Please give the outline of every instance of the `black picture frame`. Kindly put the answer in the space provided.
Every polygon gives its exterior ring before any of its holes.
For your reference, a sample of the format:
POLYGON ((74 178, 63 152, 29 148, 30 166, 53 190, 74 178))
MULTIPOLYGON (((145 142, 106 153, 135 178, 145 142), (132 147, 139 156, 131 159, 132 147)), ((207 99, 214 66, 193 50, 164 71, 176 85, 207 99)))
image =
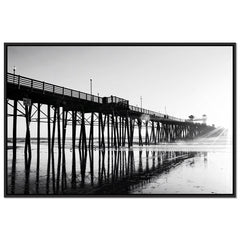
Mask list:
POLYGON ((132 42, 96 43, 57 43, 47 42, 43 43, 39 42, 32 43, 28 42, 22 43, 17 42, 15 43, 7 42, 9 43, 4 43, 4 197, 18 197, 63 197, 126 197, 130 198, 149 197, 179 197, 177 198, 188 197, 200 198, 205 197, 217 198, 228 197, 236 197, 236 131, 236 113, 237 109, 236 102, 236 43, 228 42, 206 42, 174 43, 138 42, 132 43, 132 42), (187 46, 187 47, 192 46, 217 46, 221 47, 228 46, 232 47, 232 63, 233 61, 232 69, 233 77, 232 82, 233 86, 232 93, 232 101, 233 111, 232 122, 233 126, 232 141, 233 164, 232 175, 232 182, 233 190, 232 194, 155 194, 133 195, 100 195, 102 194, 94 195, 76 195, 72 194, 56 195, 45 195, 32 194, 28 195, 22 194, 18 194, 12 195, 7 192, 8 185, 7 168, 7 80, 8 58, 8 47, 12 46, 167 46, 178 46, 182 47, 187 46))

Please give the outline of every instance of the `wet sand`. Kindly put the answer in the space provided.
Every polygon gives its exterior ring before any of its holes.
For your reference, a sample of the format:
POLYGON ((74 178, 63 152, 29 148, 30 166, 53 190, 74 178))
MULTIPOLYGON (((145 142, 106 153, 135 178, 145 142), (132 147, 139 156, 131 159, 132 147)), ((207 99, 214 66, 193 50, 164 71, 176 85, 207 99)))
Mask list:
MULTIPOLYGON (((65 152, 66 156, 66 188, 57 193, 60 194, 125 194, 202 194, 232 194, 232 170, 231 141, 225 136, 222 137, 217 139, 211 138, 203 138, 193 141, 153 145, 140 147, 136 145, 130 149, 126 148, 114 149, 94 149, 93 154, 92 165, 90 165, 90 157, 88 152, 83 165, 81 155, 75 148, 76 158, 74 187, 72 183, 73 176, 72 167, 72 156, 71 139, 67 140, 65 152)), ((32 157, 31 168, 27 184, 24 163, 24 144, 21 139, 17 144, 17 159, 15 176, 13 187, 12 160, 12 152, 10 148, 8 151, 8 180, 9 192, 12 188, 15 194, 23 194, 26 190, 26 184, 28 189, 27 194, 56 194, 53 188, 53 179, 52 174, 48 179, 47 172, 47 164, 48 160, 47 147, 47 142, 43 138, 40 151, 41 153, 38 189, 36 191, 36 145, 34 140, 32 143, 32 157), (49 182, 46 186, 47 178, 49 182)), ((54 171, 56 176, 57 168, 57 161, 58 149, 54 148, 55 167, 54 171)))

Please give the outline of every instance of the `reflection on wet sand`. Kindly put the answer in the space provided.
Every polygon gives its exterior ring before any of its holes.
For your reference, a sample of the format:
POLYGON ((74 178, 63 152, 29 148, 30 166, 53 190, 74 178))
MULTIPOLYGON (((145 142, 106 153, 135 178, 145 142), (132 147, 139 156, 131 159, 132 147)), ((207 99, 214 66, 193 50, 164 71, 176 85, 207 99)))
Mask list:
POLYGON ((24 182, 22 187, 20 182, 15 193, 16 185, 15 179, 16 171, 16 164, 12 165, 12 171, 11 175, 12 179, 10 186, 11 193, 24 194, 101 194, 128 194, 128 192, 136 187, 142 186, 153 178, 179 164, 186 159, 194 157, 198 152, 170 151, 164 151, 142 150, 135 151, 123 149, 107 149, 109 150, 99 149, 98 152, 97 161, 94 161, 95 154, 93 149, 81 148, 81 150, 71 150, 72 158, 70 171, 66 171, 66 160, 64 157, 62 162, 58 159, 53 157, 47 165, 47 170, 45 176, 38 178, 43 175, 40 166, 36 167, 36 171, 31 172, 30 168, 25 168, 24 182), (75 160, 77 152, 79 156, 79 163, 75 160), (54 160, 58 160, 56 166, 54 160), (136 153, 137 157, 134 156, 136 153))

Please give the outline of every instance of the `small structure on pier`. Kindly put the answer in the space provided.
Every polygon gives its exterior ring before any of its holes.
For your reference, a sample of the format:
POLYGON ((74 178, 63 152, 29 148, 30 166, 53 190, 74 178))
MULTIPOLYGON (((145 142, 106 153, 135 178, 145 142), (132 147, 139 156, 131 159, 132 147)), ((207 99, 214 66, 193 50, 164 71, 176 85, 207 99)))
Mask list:
POLYGON ((188 117, 190 118, 185 121, 194 122, 198 122, 206 125, 207 117, 207 116, 208 115, 204 114, 203 113, 202 118, 196 118, 192 115, 191 115, 188 117))

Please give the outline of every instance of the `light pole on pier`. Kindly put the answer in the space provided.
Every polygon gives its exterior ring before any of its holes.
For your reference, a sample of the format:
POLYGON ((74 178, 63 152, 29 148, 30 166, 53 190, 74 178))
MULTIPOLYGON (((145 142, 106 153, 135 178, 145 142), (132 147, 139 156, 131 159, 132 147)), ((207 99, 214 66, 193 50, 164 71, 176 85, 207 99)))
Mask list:
POLYGON ((13 76, 14 74, 13 78, 14 84, 15 82, 15 76, 16 70, 16 66, 13 66, 13 76))
POLYGON ((90 79, 90 92, 92 96, 92 79, 90 79))
POLYGON ((142 111, 142 96, 140 96, 141 108, 142 111))
POLYGON ((90 89, 91 99, 93 102, 92 89, 92 79, 90 79, 90 89))

